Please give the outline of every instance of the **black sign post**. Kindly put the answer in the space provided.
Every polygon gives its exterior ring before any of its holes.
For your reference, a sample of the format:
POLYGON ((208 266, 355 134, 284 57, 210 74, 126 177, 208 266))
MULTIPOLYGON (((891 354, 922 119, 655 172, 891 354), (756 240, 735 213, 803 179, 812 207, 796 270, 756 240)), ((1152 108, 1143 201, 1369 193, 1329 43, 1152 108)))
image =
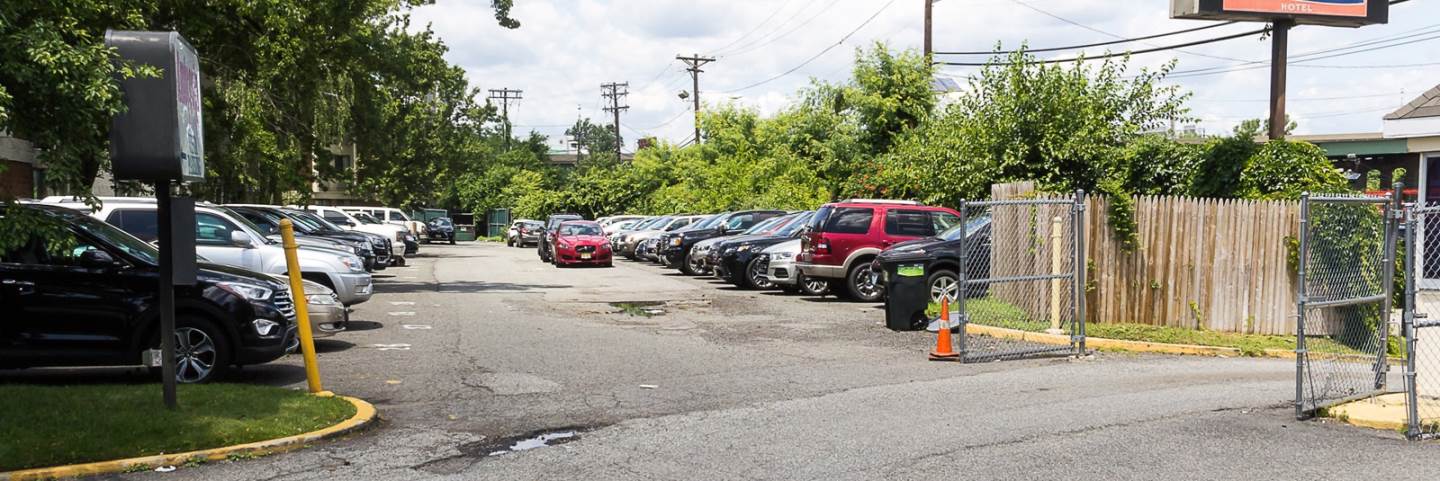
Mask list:
POLYGON ((204 180, 203 137, 199 59, 195 50, 177 32, 106 31, 105 43, 116 50, 120 61, 154 67, 162 73, 157 77, 122 78, 120 83, 127 109, 113 119, 110 137, 110 152, 115 179, 152 182, 156 193, 159 249, 158 307, 160 322, 161 365, 164 403, 169 409, 177 408, 175 289, 175 285, 194 285, 196 281, 196 257, 194 239, 194 201, 188 198, 171 198, 171 187, 174 182, 196 182, 204 180))

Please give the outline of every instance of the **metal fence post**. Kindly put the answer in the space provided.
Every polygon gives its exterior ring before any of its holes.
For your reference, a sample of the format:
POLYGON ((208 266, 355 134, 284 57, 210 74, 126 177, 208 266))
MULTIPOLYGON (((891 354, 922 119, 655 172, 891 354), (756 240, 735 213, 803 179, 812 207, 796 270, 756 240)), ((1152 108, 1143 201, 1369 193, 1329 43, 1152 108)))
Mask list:
POLYGON ((1397 247, 1398 225, 1402 212, 1402 202, 1401 195, 1404 183, 1397 182, 1392 185, 1392 198, 1385 212, 1385 230, 1384 251, 1382 257, 1380 278, 1384 284, 1383 289, 1385 297, 1381 304, 1381 318, 1378 323, 1381 332, 1379 333, 1380 347, 1374 368, 1375 374, 1375 389, 1384 389, 1386 382, 1386 375, 1389 369, 1387 361, 1388 357, 1390 316, 1393 304, 1395 251, 1397 247))
MULTIPOLYGON (((963 363, 968 354, 968 342, 967 338, 968 318, 967 306, 969 261, 968 257, 969 251, 969 240, 967 224, 968 210, 967 201, 961 200, 958 211, 959 215, 959 224, 961 228, 961 242, 959 243, 958 254, 959 265, 957 275, 958 280, 957 297, 957 319, 956 328, 958 332, 957 341, 957 351, 963 363)), ((946 329, 949 324, 942 324, 946 329)))
POLYGON ((1406 209, 1404 214, 1406 229, 1404 272, 1405 287, 1403 300, 1402 331, 1406 344, 1404 381, 1407 415, 1407 438, 1414 439, 1420 435, 1418 408, 1418 397, 1416 379, 1416 330, 1414 326, 1417 287, 1414 276, 1416 243, 1418 241, 1416 215, 1412 209, 1406 209))
POLYGON ((1306 360, 1305 325, 1306 317, 1306 272, 1309 237, 1309 192, 1301 195, 1300 206, 1300 217, 1297 271, 1297 314, 1296 337, 1296 376, 1295 409, 1297 419, 1304 419, 1305 406, 1303 398, 1304 388, 1304 367, 1306 360))
POLYGON ((1086 246, 1085 241, 1086 227, 1084 214, 1086 206, 1084 189, 1077 189, 1071 215, 1073 224, 1072 233, 1074 239, 1072 295, 1072 320, 1075 324, 1072 330, 1073 334, 1072 342, 1077 346, 1076 356, 1084 356, 1086 352, 1086 279, 1088 264, 1086 260, 1086 246))

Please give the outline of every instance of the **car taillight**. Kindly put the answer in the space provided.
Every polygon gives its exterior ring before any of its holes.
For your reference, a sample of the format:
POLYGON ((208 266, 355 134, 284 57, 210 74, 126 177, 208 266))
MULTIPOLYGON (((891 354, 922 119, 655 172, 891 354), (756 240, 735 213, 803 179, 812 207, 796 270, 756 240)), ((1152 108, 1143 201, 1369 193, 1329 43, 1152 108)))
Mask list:
POLYGON ((830 240, 822 236, 817 236, 817 237, 813 244, 814 246, 814 252, 818 254, 830 254, 830 240))

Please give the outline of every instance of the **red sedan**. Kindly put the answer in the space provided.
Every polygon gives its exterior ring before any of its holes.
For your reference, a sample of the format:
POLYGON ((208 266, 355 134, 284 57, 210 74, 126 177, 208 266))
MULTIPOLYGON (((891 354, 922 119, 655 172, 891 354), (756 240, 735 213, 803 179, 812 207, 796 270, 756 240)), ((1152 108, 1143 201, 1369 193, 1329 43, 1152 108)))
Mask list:
POLYGON ((552 244, 553 254, 552 258, 555 266, 582 265, 602 265, 608 267, 613 265, 611 246, 600 225, 593 221, 564 221, 556 229, 555 238, 552 244))

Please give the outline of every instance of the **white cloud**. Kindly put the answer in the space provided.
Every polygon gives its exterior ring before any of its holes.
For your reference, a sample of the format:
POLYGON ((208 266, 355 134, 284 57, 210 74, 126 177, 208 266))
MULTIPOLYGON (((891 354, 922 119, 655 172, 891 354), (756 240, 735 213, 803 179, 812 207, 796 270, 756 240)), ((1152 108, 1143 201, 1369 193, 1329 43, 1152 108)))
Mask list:
MULTIPOLYGON (((441 0, 413 11, 414 29, 429 24, 449 47, 448 59, 464 68, 477 88, 523 88, 524 100, 510 111, 519 131, 534 129, 557 140, 578 114, 602 120, 599 84, 615 81, 630 82, 629 110, 623 114, 624 136, 633 143, 636 129, 678 142, 689 137, 693 129, 686 102, 676 96, 692 84, 675 55, 696 53, 719 57, 701 73, 701 95, 706 103, 735 102, 770 114, 781 108, 813 77, 836 82, 847 77, 855 48, 883 39, 896 48, 920 48, 923 3, 915 0, 897 0, 849 40, 791 74, 745 91, 731 92, 789 70, 837 41, 886 4, 886 0, 518 0, 511 14, 523 23, 518 30, 497 27, 488 0, 441 0)), ((1011 0, 944 0, 934 5, 935 47, 938 51, 1008 49, 1025 42, 1033 48, 1099 42, 1113 39, 1095 30, 1122 36, 1138 36, 1199 26, 1200 22, 1168 19, 1168 0, 1024 0, 1028 4, 1091 29, 1058 20, 1011 0)), ((1291 67, 1289 111, 1305 133, 1378 131, 1383 113, 1440 82, 1440 65, 1404 69, 1332 69, 1291 67), (1342 100, 1305 100, 1343 96, 1361 97, 1342 100)), ((1269 69, 1260 68, 1213 75, 1180 77, 1170 80, 1195 94, 1190 105, 1208 132, 1224 132, 1243 119, 1265 117, 1269 69)), ((1414 31, 1440 17, 1440 6, 1433 2, 1410 2, 1394 7, 1390 24, 1353 29, 1300 26, 1291 35, 1291 56, 1414 31)), ((1268 59, 1269 42, 1245 38, 1158 54, 1136 55, 1133 66, 1152 68, 1178 58, 1177 71, 1236 65, 1238 60, 1268 59)), ((1440 63, 1439 40, 1312 62, 1318 65, 1379 65, 1440 63)), ((1257 28, 1258 24, 1245 23, 1123 46, 1135 49, 1165 45, 1257 28)), ((974 68, 947 67, 943 70, 961 79, 974 68)), ((983 57, 945 57, 958 61, 983 61, 983 57)), ((1066 59, 1066 52, 1046 56, 1066 59)))

